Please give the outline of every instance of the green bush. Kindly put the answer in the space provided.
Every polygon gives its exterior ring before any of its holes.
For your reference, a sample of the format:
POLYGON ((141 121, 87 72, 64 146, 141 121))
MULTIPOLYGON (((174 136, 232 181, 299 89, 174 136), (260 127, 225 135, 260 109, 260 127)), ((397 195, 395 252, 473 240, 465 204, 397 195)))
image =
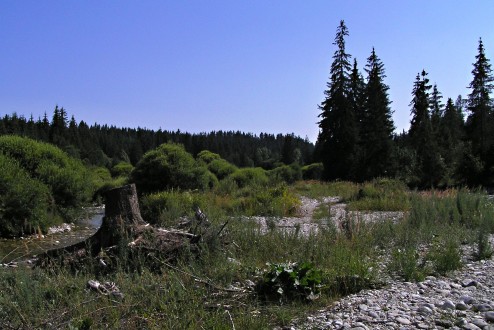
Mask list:
POLYGON ((211 172, 219 179, 217 180, 222 180, 231 174, 238 170, 238 168, 234 165, 223 159, 217 159, 210 161, 207 166, 210 172, 211 172))
POLYGON ((214 161, 216 160, 220 160, 221 158, 222 157, 218 154, 207 150, 202 150, 197 156, 197 160, 204 162, 205 164, 209 164, 214 161))
POLYGON ((63 213, 70 208, 77 208, 90 200, 94 188, 88 171, 80 161, 70 157, 60 149, 52 145, 17 136, 0 136, 0 152, 16 160, 21 167, 33 178, 39 180, 50 188, 51 193, 59 210, 63 213))
POLYGON ((268 174, 271 180, 275 182, 285 182, 289 184, 293 183, 302 179, 302 172, 300 166, 296 164, 290 165, 283 165, 269 171, 268 174))
POLYGON ((194 199, 190 193, 186 192, 182 192, 175 190, 155 193, 142 197, 140 205, 143 218, 148 222, 152 224, 156 224, 164 227, 176 225, 177 221, 179 218, 193 213, 194 199))
POLYGON ((131 181, 136 183, 139 192, 146 193, 175 188, 188 189, 205 189, 215 183, 206 167, 202 165, 193 158, 191 154, 187 153, 182 145, 174 144, 162 144, 157 148, 146 153, 136 166, 131 175, 131 181))
POLYGON ((20 236, 24 232, 31 233, 39 227, 45 231, 50 224, 48 212, 50 205, 50 193, 48 187, 40 182, 32 178, 15 160, 0 153, 0 193, 0 236, 20 236))
POLYGON ((267 174, 265 170, 261 168, 242 168, 230 175, 229 177, 234 180, 239 188, 243 188, 247 186, 262 185, 267 185, 269 180, 267 174))
POLYGON ((110 171, 112 177, 129 177, 134 167, 130 163, 124 162, 119 162, 119 163, 113 166, 110 171))
POLYGON ((323 171, 324 171, 324 167, 322 163, 314 163, 302 167, 302 176, 304 180, 321 180, 323 171))

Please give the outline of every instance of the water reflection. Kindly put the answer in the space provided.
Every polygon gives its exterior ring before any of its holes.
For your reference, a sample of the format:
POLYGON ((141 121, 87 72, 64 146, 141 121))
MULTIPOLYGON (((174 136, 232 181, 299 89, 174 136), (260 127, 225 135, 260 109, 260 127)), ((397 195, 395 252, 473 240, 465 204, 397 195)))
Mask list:
POLYGON ((0 239, 0 263, 7 263, 13 261, 18 261, 23 259, 30 258, 37 254, 44 252, 48 250, 55 249, 72 245, 82 241, 94 235, 101 225, 104 214, 104 209, 100 208, 86 208, 86 213, 82 218, 74 222, 75 225, 71 231, 63 232, 47 235, 43 238, 32 237, 24 239, 0 239))

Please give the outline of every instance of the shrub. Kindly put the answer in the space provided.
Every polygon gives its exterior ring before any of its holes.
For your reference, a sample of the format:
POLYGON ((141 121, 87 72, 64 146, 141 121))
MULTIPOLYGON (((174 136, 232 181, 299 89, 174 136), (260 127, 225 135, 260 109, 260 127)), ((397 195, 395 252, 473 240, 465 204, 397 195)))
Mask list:
POLYGON ((217 159, 210 161, 207 166, 209 170, 210 171, 216 176, 218 180, 222 180, 231 174, 232 174, 239 169, 234 165, 223 159, 217 159))
POLYGON ((130 163, 124 162, 119 162, 119 163, 113 166, 110 171, 113 178, 114 177, 129 177, 134 167, 130 163))
POLYGON ((143 197, 140 204, 143 218, 151 224, 157 224, 161 226, 167 226, 174 225, 180 217, 190 215, 193 211, 194 202, 193 197, 190 193, 186 193, 174 190, 169 191, 154 193, 143 197))
POLYGON ((304 180, 321 180, 323 171, 324 171, 324 167, 322 163, 314 163, 302 167, 302 176, 304 180))
POLYGON ((222 157, 218 154, 207 150, 202 150, 197 156, 197 160, 204 162, 205 164, 209 164, 214 161, 216 160, 220 160, 221 158, 222 157))
POLYGON ((302 172, 300 166, 294 164, 292 165, 283 165, 272 170, 268 172, 269 177, 275 182, 285 182, 290 184, 302 179, 302 172))
POLYGON ((0 153, 0 193, 0 236, 20 236, 24 231, 31 232, 39 227, 44 231, 49 225, 49 221, 48 210, 50 206, 50 193, 48 187, 40 182, 31 178, 29 174, 23 169, 19 165, 16 161, 0 153))
POLYGON ((232 178, 240 189, 247 186, 260 185, 267 185, 268 181, 268 177, 265 170, 261 168, 242 168, 230 175, 230 178, 232 178))
POLYGON ((88 171, 80 161, 70 157, 60 149, 50 144, 38 142, 30 139, 16 136, 0 136, 0 152, 2 152, 7 156, 14 158, 23 169, 33 178, 41 181, 49 187, 57 205, 62 212, 68 208, 76 208, 89 201, 94 188, 90 179, 88 171))
POLYGON ((212 182, 212 177, 208 174, 208 170, 194 159, 191 154, 187 153, 182 145, 174 144, 162 144, 157 148, 146 153, 136 166, 131 175, 131 181, 135 182, 139 191, 145 193, 175 188, 188 189, 206 189, 212 182))

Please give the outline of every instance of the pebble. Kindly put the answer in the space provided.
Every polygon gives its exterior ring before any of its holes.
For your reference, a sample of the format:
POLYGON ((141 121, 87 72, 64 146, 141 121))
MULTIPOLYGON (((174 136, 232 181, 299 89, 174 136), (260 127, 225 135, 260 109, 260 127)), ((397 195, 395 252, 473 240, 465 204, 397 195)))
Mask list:
MULTIPOLYGON (((365 290, 342 298, 330 308, 315 312, 312 322, 308 322, 306 318, 292 320, 289 326, 298 329, 329 329, 333 330, 364 329, 471 329, 494 330, 494 260, 490 259, 480 262, 472 261, 471 257, 474 247, 463 246, 464 267, 452 273, 447 277, 439 276, 428 276, 423 282, 415 283, 403 282, 398 279, 386 278, 387 285, 380 289, 365 290)), ((494 244, 494 235, 489 238, 494 244)))

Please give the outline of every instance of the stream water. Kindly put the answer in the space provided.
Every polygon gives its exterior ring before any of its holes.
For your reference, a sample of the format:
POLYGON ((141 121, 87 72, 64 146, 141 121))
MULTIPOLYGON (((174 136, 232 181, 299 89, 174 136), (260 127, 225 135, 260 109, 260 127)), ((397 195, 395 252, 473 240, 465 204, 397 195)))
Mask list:
POLYGON ((32 236, 27 238, 11 239, 0 239, 0 264, 8 263, 12 261, 16 262, 22 260, 31 258, 38 254, 49 250, 56 249, 72 245, 82 241, 94 235, 101 225, 104 214, 104 208, 88 208, 85 215, 75 221, 70 231, 55 233, 46 235, 42 238, 32 236))

